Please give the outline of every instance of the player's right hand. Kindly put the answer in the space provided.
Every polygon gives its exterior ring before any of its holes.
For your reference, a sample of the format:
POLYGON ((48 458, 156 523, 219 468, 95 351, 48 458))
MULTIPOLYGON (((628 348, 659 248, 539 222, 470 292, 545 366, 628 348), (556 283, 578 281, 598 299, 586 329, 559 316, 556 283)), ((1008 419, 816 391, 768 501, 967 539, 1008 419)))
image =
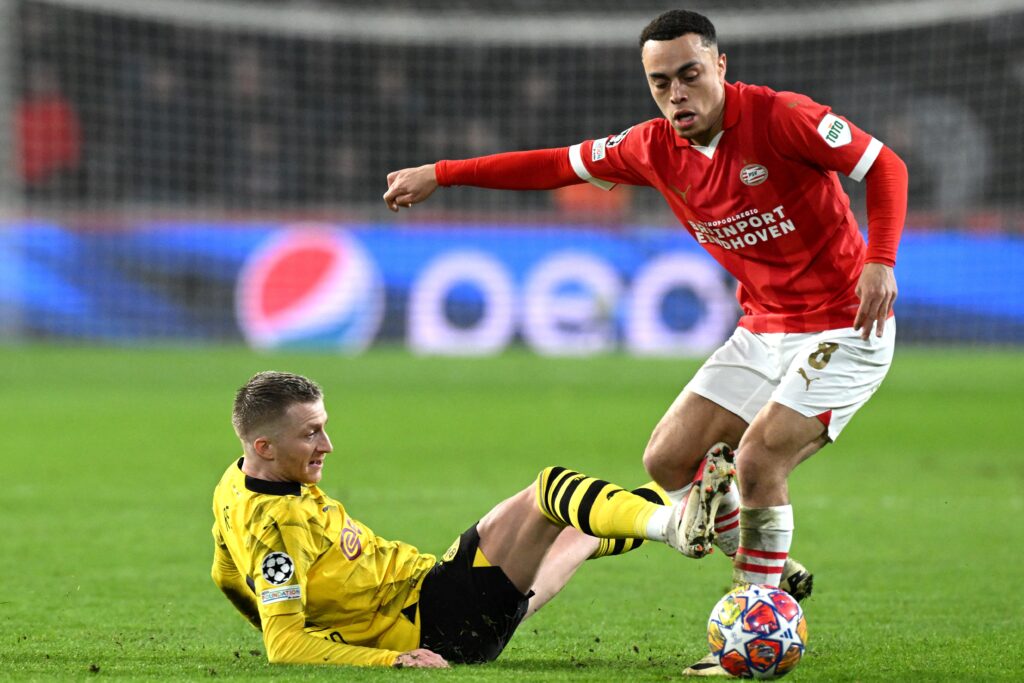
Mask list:
POLYGON ((430 650, 422 648, 402 653, 398 656, 393 666, 396 668, 449 668, 449 664, 444 658, 430 650))
POLYGON ((390 210, 397 212, 401 208, 408 208, 415 204, 425 200, 438 188, 434 164, 429 164, 414 168, 408 168, 389 173, 387 177, 388 189, 382 197, 390 210))

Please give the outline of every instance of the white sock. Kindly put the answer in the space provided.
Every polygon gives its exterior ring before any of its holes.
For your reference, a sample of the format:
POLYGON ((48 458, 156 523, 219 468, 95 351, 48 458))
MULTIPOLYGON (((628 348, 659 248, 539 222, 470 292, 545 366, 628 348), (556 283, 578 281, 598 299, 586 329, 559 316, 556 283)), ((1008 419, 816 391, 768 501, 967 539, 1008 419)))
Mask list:
POLYGON ((730 557, 735 556, 739 545, 740 536, 739 525, 739 515, 740 503, 736 484, 732 483, 728 492, 723 498, 718 509, 714 522, 714 527, 716 534, 715 545, 730 557))
POLYGON ((692 482, 679 489, 668 491, 670 490, 665 490, 665 494, 673 504, 679 503, 685 499, 693 485, 692 482))
POLYGON ((647 536, 649 540, 665 541, 667 538, 667 528, 670 522, 671 516, 671 512, 676 505, 684 504, 690 490, 692 489, 693 484, 692 482, 681 488, 674 490, 665 490, 666 497, 671 501, 670 505, 664 506, 655 513, 648 522, 647 531, 647 536))
POLYGON ((647 524, 646 537, 648 540, 659 541, 665 541, 667 537, 666 534, 668 525, 671 517, 671 512, 674 506, 669 505, 662 506, 652 515, 647 524))
POLYGON ((791 504, 764 508, 754 508, 740 507, 739 522, 739 546, 734 559, 733 582, 740 583, 765 584, 778 587, 791 544, 794 526, 792 508, 791 504))

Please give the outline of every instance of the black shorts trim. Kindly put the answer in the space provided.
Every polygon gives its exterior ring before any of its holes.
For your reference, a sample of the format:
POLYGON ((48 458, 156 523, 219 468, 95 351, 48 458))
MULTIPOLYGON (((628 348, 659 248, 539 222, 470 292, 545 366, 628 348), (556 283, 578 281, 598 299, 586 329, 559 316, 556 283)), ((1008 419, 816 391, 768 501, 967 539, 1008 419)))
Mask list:
POLYGON ((495 660, 507 644, 527 611, 529 597, 519 592, 500 567, 473 567, 480 539, 476 523, 460 536, 454 553, 450 550, 428 573, 422 585, 419 602, 421 629, 420 646, 438 653, 451 663, 483 663, 495 660))

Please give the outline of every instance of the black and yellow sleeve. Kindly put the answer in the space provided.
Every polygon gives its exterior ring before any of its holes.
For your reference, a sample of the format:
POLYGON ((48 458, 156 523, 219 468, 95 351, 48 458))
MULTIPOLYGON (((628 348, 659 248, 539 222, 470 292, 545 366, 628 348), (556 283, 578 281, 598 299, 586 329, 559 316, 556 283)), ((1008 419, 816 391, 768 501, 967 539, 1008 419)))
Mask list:
POLYGON ((214 540, 214 555, 211 575, 214 581, 239 612, 257 629, 261 629, 261 621, 255 595, 238 570, 216 526, 213 530, 214 540))

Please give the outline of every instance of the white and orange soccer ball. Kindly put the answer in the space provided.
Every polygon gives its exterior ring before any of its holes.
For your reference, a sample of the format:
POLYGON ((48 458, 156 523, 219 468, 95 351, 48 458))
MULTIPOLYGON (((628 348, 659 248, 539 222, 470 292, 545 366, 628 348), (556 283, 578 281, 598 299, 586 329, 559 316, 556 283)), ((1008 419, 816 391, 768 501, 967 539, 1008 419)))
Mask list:
POLYGON ((733 675, 745 678, 769 679, 780 677, 793 670, 803 656, 807 641, 807 625, 802 609, 793 597, 779 588, 762 585, 748 585, 735 588, 720 599, 712 611, 708 622, 707 635, 710 650, 725 670, 733 675))

